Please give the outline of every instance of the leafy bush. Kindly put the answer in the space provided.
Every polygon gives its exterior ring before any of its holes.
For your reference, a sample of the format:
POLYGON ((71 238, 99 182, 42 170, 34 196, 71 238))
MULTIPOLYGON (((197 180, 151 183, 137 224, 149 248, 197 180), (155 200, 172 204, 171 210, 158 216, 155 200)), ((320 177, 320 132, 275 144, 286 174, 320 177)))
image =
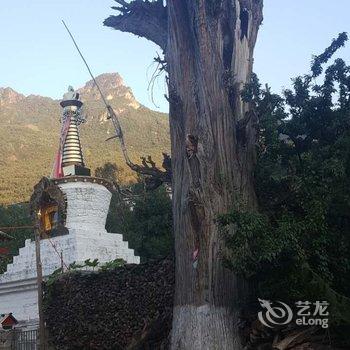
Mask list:
POLYGON ((344 45, 348 37, 343 32, 323 54, 314 57, 311 68, 311 73, 293 79, 292 89, 285 90, 282 96, 272 93, 268 87, 262 89, 255 75, 242 96, 254 104, 260 119, 260 129, 258 146, 258 160, 255 173, 256 189, 259 201, 259 213, 246 212, 241 208, 219 218, 227 248, 225 255, 225 263, 235 271, 248 277, 257 280, 260 287, 260 295, 268 298, 303 299, 314 292, 313 284, 305 282, 302 273, 314 275, 318 286, 323 282, 323 287, 319 287, 321 298, 322 290, 337 292, 344 296, 350 296, 350 126, 350 67, 340 58, 336 59, 324 68, 338 48, 344 45))

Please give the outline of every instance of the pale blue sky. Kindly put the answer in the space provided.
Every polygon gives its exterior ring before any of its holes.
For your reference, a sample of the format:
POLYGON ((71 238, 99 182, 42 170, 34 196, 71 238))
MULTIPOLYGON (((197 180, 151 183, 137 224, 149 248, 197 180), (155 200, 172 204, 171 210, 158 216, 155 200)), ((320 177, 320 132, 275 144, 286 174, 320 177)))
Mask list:
MULTIPOLYGON (((69 83, 77 88, 83 85, 90 78, 66 33, 60 19, 65 20, 73 32, 83 52, 96 75, 106 72, 119 72, 130 87, 139 101, 152 109, 156 109, 147 90, 150 78, 155 67, 152 60, 159 48, 147 40, 138 38, 132 35, 115 31, 102 25, 104 19, 115 12, 109 8, 115 4, 113 0, 14 0, 4 2, 1 7, 0 16, 1 49, 0 60, 0 87, 9 86, 24 94, 38 94, 59 99, 69 83)), ((348 18, 350 11, 350 0, 265 0, 264 21, 260 31, 255 53, 255 70, 263 83, 269 83, 275 91, 279 92, 283 86, 288 88, 291 77, 308 71, 312 54, 320 53, 340 31, 350 31, 350 26, 348 18)), ((164 78, 160 78, 154 87, 155 103, 160 106, 160 110, 167 111, 167 104, 163 96, 165 92, 164 78)), ((339 53, 343 58, 350 58, 350 43, 339 53)))

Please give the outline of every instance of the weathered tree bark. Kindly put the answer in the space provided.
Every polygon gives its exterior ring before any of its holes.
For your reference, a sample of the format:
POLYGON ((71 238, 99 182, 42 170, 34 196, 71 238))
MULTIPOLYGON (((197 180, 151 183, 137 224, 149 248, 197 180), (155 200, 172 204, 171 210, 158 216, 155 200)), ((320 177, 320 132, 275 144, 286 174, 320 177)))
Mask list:
MULTIPOLYGON (((249 80, 252 71, 253 53, 259 26, 262 20, 262 0, 167 0, 167 44, 163 45, 169 78, 170 126, 172 153, 172 172, 173 206, 176 264, 176 281, 175 302, 171 345, 173 349, 241 349, 237 327, 239 303, 249 291, 245 282, 240 280, 222 265, 221 254, 224 249, 215 220, 219 214, 226 213, 236 205, 255 208, 256 202, 253 179, 256 135, 254 114, 249 104, 242 101, 240 91, 249 80)), ((136 31, 129 27, 130 32, 136 31)), ((145 33, 145 37, 152 38, 145 33)))

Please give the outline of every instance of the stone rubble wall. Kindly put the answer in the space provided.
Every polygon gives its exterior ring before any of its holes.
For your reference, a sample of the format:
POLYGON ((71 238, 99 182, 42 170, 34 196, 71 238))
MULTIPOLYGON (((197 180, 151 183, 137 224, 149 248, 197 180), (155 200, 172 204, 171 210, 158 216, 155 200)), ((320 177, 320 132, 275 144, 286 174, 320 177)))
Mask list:
POLYGON ((46 288, 44 303, 44 311, 49 339, 57 350, 79 349, 106 350, 142 349, 163 350, 168 349, 169 333, 171 328, 175 278, 174 273, 174 263, 172 259, 164 259, 136 265, 130 264, 111 270, 95 272, 77 271, 64 274, 46 288))

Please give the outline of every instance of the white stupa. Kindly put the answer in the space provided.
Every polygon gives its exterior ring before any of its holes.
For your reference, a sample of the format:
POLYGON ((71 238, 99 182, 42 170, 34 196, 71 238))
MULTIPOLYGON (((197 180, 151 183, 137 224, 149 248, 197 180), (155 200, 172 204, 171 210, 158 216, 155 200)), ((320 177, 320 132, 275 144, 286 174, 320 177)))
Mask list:
MULTIPOLYGON (((123 239, 122 234, 108 233, 105 228, 106 220, 112 195, 111 190, 112 184, 104 179, 91 177, 89 169, 85 168, 80 145, 78 126, 83 120, 81 113, 82 104, 77 94, 71 88, 60 104, 63 108, 60 147, 56 161, 53 179, 42 182, 38 184, 41 189, 39 207, 43 236, 40 242, 43 273, 44 278, 62 266, 66 267, 75 262, 80 264, 88 259, 93 260, 97 258, 100 264, 119 258, 123 259, 128 263, 139 263, 139 258, 123 239), (50 196, 50 188, 55 187, 65 199, 64 213, 50 196), (47 182, 49 187, 45 188, 47 182)), ((35 242, 27 239, 24 247, 19 249, 19 254, 13 258, 13 262, 7 266, 7 271, 0 276, 0 313, 12 313, 20 323, 34 324, 38 321, 35 242)))

